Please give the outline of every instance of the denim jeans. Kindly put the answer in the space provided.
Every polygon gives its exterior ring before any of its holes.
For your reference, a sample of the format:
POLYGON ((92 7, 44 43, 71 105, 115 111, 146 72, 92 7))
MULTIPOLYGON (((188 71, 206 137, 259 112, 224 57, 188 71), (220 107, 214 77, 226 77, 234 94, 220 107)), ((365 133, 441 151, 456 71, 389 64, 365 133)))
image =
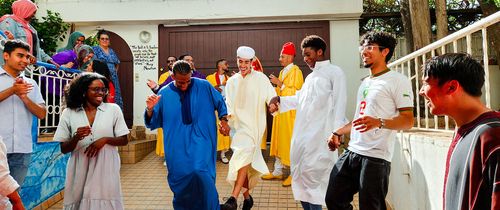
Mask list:
POLYGON ((302 206, 304 210, 322 210, 322 206, 321 205, 313 204, 307 202, 301 201, 302 206))
POLYGON ((29 163, 30 165, 31 157, 31 153, 9 153, 11 154, 7 154, 7 157, 9 166, 10 174, 18 183, 21 187, 27 174, 29 163))

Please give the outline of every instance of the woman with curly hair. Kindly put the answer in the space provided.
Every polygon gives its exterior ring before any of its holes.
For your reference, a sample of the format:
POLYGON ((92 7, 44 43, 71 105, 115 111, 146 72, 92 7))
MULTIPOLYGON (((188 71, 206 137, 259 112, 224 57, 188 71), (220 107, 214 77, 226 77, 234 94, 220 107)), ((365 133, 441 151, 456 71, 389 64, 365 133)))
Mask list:
POLYGON ((86 72, 71 81, 65 94, 67 107, 63 112, 54 137, 54 141, 59 141, 62 153, 72 152, 67 164, 64 203, 64 209, 120 210, 124 209, 120 183, 120 159, 117 147, 128 144, 127 135, 129 131, 125 123, 123 115, 119 106, 115 104, 105 102, 108 91, 108 80, 100 74, 86 72))

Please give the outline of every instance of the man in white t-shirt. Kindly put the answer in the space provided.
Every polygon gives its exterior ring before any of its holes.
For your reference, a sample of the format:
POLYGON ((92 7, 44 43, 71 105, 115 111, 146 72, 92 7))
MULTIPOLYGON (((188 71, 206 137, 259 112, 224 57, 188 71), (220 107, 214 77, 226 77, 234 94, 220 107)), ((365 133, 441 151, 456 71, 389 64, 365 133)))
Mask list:
POLYGON ((370 68, 370 75, 363 80, 358 90, 357 97, 357 107, 353 121, 333 132, 329 140, 329 146, 331 150, 337 149, 340 144, 340 137, 349 133, 351 138, 347 150, 342 154, 332 170, 325 200, 328 208, 337 210, 352 209, 351 202, 355 193, 359 192, 359 206, 361 210, 367 209, 374 210, 386 210, 385 198, 388 188, 390 166, 397 130, 410 129, 413 125, 413 94, 410 81, 405 75, 392 71, 387 67, 387 63, 392 57, 396 41, 392 35, 382 32, 369 32, 362 37, 360 44, 360 50, 363 60, 364 67, 370 68))

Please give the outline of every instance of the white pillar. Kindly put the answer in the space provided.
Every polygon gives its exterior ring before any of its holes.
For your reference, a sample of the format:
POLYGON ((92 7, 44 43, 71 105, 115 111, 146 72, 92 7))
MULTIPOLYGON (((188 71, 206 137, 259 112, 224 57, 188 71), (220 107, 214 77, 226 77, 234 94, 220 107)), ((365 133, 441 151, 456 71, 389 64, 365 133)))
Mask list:
POLYGON ((360 55, 358 50, 360 33, 359 35, 359 20, 355 19, 351 20, 334 20, 330 21, 330 43, 329 47, 330 53, 330 58, 333 64, 337 65, 342 68, 342 69, 346 75, 347 83, 347 93, 346 116, 348 119, 352 120, 356 106, 356 99, 357 91, 363 77, 369 74, 366 69, 360 68, 360 55))

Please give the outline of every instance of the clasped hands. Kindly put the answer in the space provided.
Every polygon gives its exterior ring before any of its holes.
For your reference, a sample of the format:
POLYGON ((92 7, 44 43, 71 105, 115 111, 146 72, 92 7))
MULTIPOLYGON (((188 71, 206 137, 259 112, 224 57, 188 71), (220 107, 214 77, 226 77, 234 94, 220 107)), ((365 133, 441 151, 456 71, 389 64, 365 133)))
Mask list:
POLYGON ((269 107, 268 109, 270 113, 273 113, 278 111, 280 102, 279 96, 276 96, 272 98, 269 103, 269 107))
POLYGON ((219 131, 222 135, 227 136, 229 135, 230 129, 230 128, 227 121, 223 120, 220 120, 219 125, 219 131))

